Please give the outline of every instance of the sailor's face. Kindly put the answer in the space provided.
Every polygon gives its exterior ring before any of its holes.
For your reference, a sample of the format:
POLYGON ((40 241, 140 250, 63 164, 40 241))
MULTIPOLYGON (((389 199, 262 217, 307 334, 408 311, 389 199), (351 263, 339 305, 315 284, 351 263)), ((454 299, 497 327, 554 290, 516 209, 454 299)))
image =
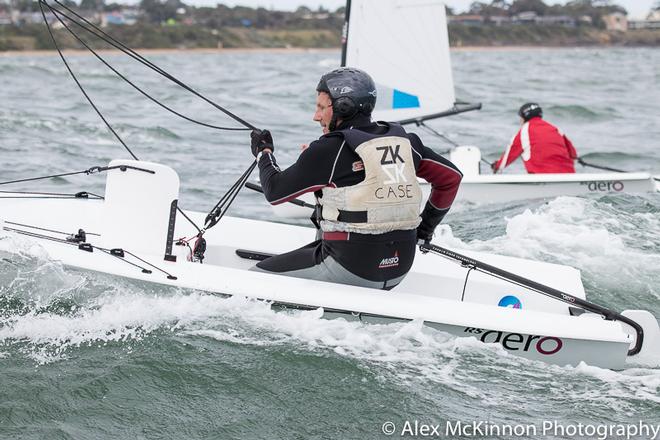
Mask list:
POLYGON ((329 126, 333 116, 332 102, 330 97, 328 93, 322 92, 317 93, 316 106, 316 110, 314 115, 313 120, 320 123, 324 134, 326 134, 330 131, 329 126))

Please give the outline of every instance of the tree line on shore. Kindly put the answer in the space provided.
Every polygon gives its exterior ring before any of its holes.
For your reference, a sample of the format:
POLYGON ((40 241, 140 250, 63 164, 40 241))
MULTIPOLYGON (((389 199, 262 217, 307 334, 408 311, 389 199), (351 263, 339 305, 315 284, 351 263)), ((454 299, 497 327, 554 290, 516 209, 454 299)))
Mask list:
POLYGON ((627 14, 626 9, 611 0, 570 0, 564 4, 547 5, 543 0, 517 0, 513 1, 505 0, 493 0, 489 3, 478 1, 472 3, 467 14, 477 15, 488 18, 490 17, 505 16, 511 17, 519 14, 532 12, 539 16, 566 16, 578 19, 588 17, 588 21, 583 21, 583 23, 589 23, 596 27, 603 28, 604 24, 602 17, 609 14, 618 13, 627 14))
MULTIPOLYGON (((259 29, 332 29, 342 26, 345 8, 341 7, 334 11, 330 11, 322 7, 315 10, 302 6, 294 11, 269 10, 261 7, 253 8, 241 6, 229 7, 223 4, 218 4, 214 7, 202 6, 191 6, 179 0, 142 0, 136 6, 103 0, 81 0, 79 4, 71 0, 59 0, 62 4, 82 12, 98 14, 117 12, 133 9, 138 12, 138 19, 136 24, 158 24, 162 25, 173 24, 196 25, 217 28, 224 26, 233 27, 251 27, 259 29)), ((33 0, 4 0, 0 0, 0 11, 12 9, 21 12, 40 12, 39 3, 33 0)))
MULTIPOLYGON (((223 26, 253 27, 259 29, 334 29, 341 26, 344 18, 344 6, 332 12, 322 7, 315 10, 302 6, 294 11, 281 11, 273 9, 243 7, 241 6, 229 7, 223 4, 218 4, 214 7, 189 5, 180 0, 141 0, 136 9, 140 12, 139 22, 143 24, 163 24, 175 22, 194 24, 215 28, 223 26)), ((504 16, 513 16, 520 13, 533 12, 539 16, 550 15, 561 15, 575 17, 590 17, 594 25, 602 26, 602 16, 616 12, 627 14, 625 9, 612 0, 570 0, 564 4, 547 5, 543 0, 491 0, 490 2, 474 1, 464 15, 478 15, 483 17, 504 16)), ((99 13, 121 11, 134 6, 103 0, 80 0, 80 4, 72 0, 59 0, 64 4, 82 11, 89 11, 99 13)), ((13 9, 23 12, 39 12, 38 3, 33 0, 0 0, 0 10, 13 9)), ((454 10, 448 6, 448 15, 456 15, 454 10)), ((660 10, 660 0, 656 0, 655 8, 660 10)))
MULTIPOLYGON (((99 0, 81 0, 79 4, 71 0, 58 0, 64 4, 90 16, 98 17, 98 22, 110 28, 109 32, 132 46, 145 48, 210 47, 339 47, 345 11, 343 7, 333 11, 322 8, 314 9, 300 7, 294 11, 281 11, 219 4, 214 7, 188 5, 180 0, 143 0, 137 5, 133 6, 99 0), (121 21, 121 13, 132 11, 134 22, 121 21), (112 15, 115 20, 106 20, 112 15)), ((561 45, 610 43, 627 44, 628 38, 617 36, 610 38, 596 31, 604 27, 602 17, 613 12, 626 13, 625 9, 610 0, 570 0, 566 4, 549 6, 542 0, 493 0, 489 3, 475 1, 466 13, 483 17, 508 16, 529 12, 539 15, 560 15, 591 18, 586 25, 576 29, 558 29, 553 26, 540 30, 531 25, 480 29, 450 24, 450 42, 455 45, 496 45, 525 44, 561 45)), ((0 50, 33 49, 51 49, 52 45, 43 24, 26 22, 0 26, 0 50)), ((33 0, 0 0, 0 15, 10 10, 26 13, 39 12, 39 4, 33 0)), ((79 44, 61 28, 56 31, 66 48, 80 48, 79 44)), ((652 33, 631 44, 660 44, 660 39, 652 33)), ((656 8, 660 9, 660 0, 657 0, 656 8)), ((96 47, 104 47, 99 42, 96 47)))

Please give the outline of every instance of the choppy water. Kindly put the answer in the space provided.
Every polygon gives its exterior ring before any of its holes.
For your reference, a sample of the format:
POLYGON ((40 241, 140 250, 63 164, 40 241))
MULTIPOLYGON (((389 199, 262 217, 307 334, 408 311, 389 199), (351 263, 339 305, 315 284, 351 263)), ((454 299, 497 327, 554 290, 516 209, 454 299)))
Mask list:
MULTIPOLYGON (((452 337, 414 323, 379 326, 319 319, 317 312, 274 313, 264 305, 240 299, 226 299, 62 268, 25 239, 13 237, 0 240, 0 438, 53 439, 379 439, 383 422, 392 421, 400 428, 406 420, 430 423, 482 420, 500 424, 540 424, 545 420, 589 423, 660 424, 660 369, 657 362, 631 364, 627 370, 615 372, 584 365, 574 368, 550 366, 507 355, 500 349, 452 337)), ((484 102, 484 110, 430 123, 458 142, 480 146, 488 158, 495 158, 517 128, 516 110, 523 101, 538 100, 548 117, 572 138, 580 153, 593 161, 621 168, 660 172, 660 51, 651 49, 564 49, 560 50, 455 52, 453 58, 457 95, 464 100, 484 102)), ((660 196, 650 195, 571 198, 481 206, 459 205, 447 216, 443 239, 455 246, 571 265, 580 268, 591 299, 618 309, 643 308, 660 317, 660 196)), ((0 56, 0 181, 83 169, 129 155, 116 143, 84 101, 56 56, 0 56)), ((153 54, 150 59, 257 126, 272 129, 281 163, 293 162, 300 145, 316 137, 320 129, 311 120, 316 81, 322 73, 338 64, 338 52, 312 53, 153 54)), ((107 116, 140 159, 170 163, 182 179, 181 203, 185 208, 207 211, 250 163, 247 133, 217 132, 176 120, 117 80, 90 56, 71 56, 71 64, 107 116)), ((156 96, 185 113, 212 123, 232 124, 217 111, 114 54, 107 57, 156 96)), ((62 178, 38 185, 38 189, 103 192, 103 176, 62 178)), ((244 191, 232 208, 233 215, 268 219, 270 212, 259 195, 244 191)), ((422 134, 427 143, 443 150, 447 145, 422 134)), ((560 431, 546 433, 547 438, 573 437, 560 431)), ((27 184, 12 189, 35 189, 27 184)))

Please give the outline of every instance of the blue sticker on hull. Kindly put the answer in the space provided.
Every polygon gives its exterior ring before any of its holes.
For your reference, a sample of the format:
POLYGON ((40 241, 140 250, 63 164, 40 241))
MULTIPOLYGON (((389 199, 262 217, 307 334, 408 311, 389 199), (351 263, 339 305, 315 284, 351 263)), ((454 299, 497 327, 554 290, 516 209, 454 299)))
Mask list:
POLYGON ((522 309, 522 304, 521 302, 517 297, 509 295, 509 296, 502 297, 497 306, 506 307, 517 309, 522 309))

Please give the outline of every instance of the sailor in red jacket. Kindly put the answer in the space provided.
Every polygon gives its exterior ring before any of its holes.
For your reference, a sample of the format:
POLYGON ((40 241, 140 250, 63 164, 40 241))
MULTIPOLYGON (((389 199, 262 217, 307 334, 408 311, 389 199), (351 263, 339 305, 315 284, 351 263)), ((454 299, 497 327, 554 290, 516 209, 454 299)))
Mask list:
POLYGON ((522 126, 502 155, 499 160, 492 164, 494 174, 509 165, 522 155, 524 165, 528 173, 575 173, 574 162, 577 157, 577 153, 571 141, 556 127, 542 119, 542 109, 537 103, 526 103, 520 109, 518 113, 521 118, 522 126))

